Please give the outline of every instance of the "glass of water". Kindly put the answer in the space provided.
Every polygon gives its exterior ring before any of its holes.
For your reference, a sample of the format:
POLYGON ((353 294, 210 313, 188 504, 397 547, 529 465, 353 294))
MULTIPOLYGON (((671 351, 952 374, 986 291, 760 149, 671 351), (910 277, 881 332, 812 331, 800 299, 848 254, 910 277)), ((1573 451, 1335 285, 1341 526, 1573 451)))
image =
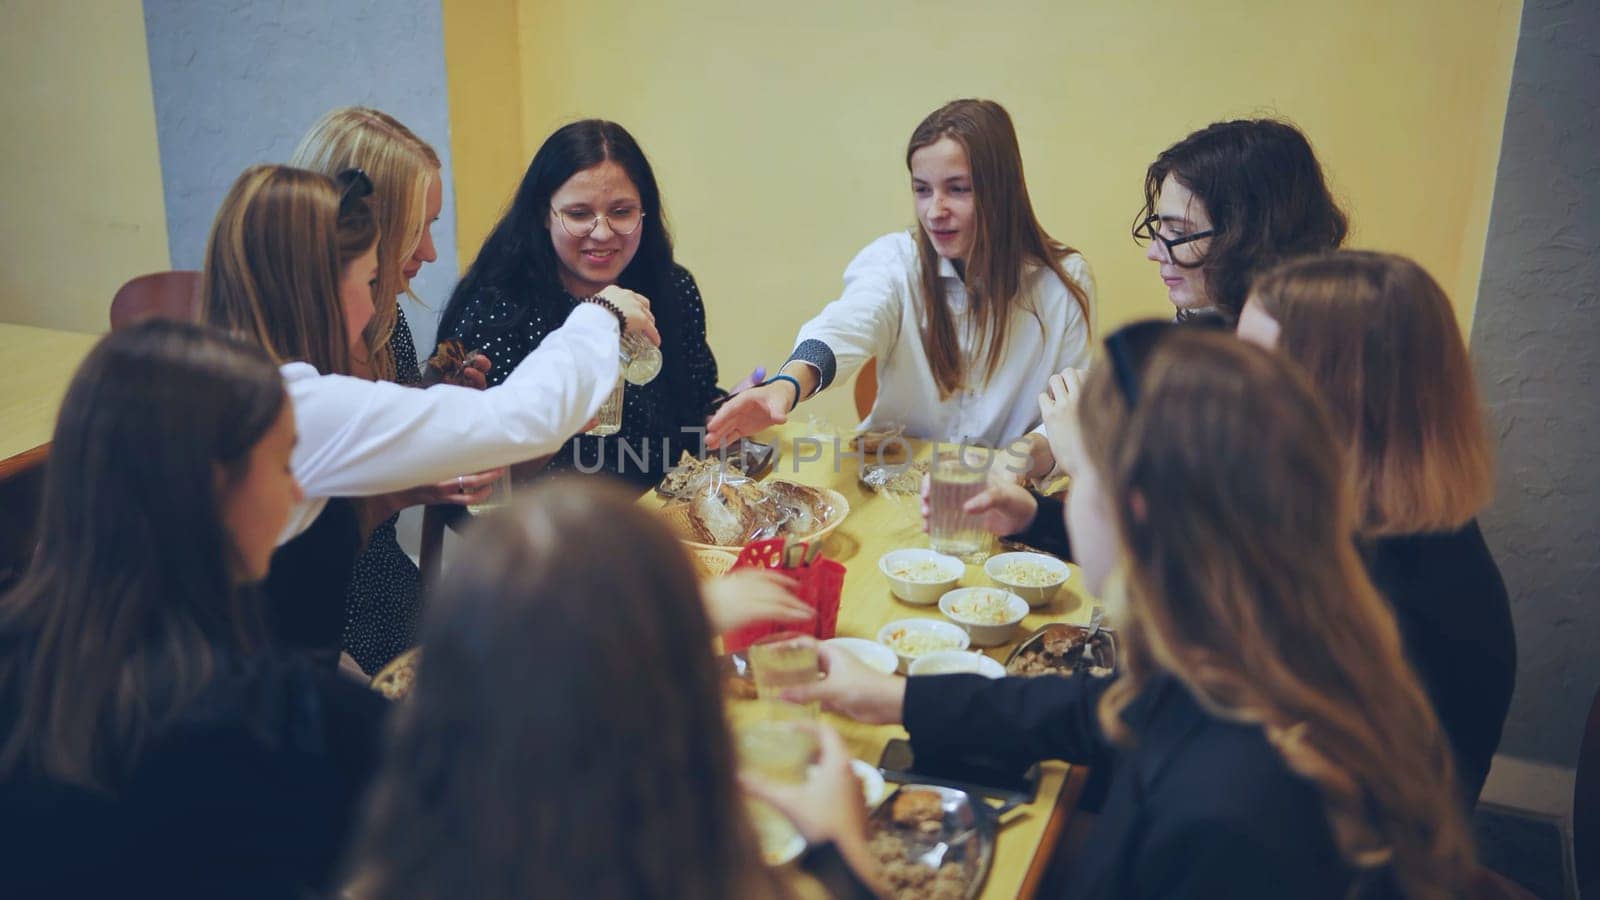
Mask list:
POLYGON ((509 504, 511 500, 512 487, 511 476, 509 469, 491 484, 490 492, 482 502, 474 504, 468 504, 467 509, 470 514, 476 516, 489 514, 509 504))
POLYGON ((964 448, 959 451, 938 454, 930 463, 929 530, 929 547, 938 552, 965 558, 981 554, 988 546, 989 535, 983 529, 979 518, 964 512, 964 505, 983 490, 987 482, 987 460, 979 453, 964 448))
POLYGON ((596 414, 596 424, 584 433, 595 436, 604 436, 617 433, 621 426, 624 392, 626 381, 620 374, 614 387, 596 414))
POLYGON ((662 355, 659 348, 637 333, 629 332, 622 335, 620 349, 623 377, 629 383, 637 385, 648 384, 656 378, 662 367, 662 355))

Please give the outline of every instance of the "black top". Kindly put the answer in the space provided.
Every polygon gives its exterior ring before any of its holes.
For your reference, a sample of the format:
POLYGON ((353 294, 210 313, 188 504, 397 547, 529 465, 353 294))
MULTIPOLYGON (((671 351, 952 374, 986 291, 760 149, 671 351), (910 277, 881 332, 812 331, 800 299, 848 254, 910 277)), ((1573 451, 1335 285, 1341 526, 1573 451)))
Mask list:
POLYGON ((1014 534, 1005 536, 1009 540, 1017 541, 1068 561, 1073 561, 1071 545, 1064 518, 1064 500, 1031 492, 1037 504, 1037 510, 1034 519, 1022 530, 1014 534))
POLYGON ((1394 608, 1403 644, 1454 751, 1459 789, 1470 808, 1477 801, 1502 734, 1515 683, 1517 654, 1508 594, 1497 566, 1474 519, 1459 531, 1381 538, 1361 548, 1371 580, 1394 608))
MULTIPOLYGON (((680 451, 700 452, 700 433, 682 431, 686 428, 703 429, 710 404, 717 396, 717 362, 707 343, 704 305, 691 273, 675 265, 667 297, 648 297, 662 340, 663 371, 646 386, 626 385, 621 430, 607 437, 577 435, 560 448, 542 474, 578 469, 585 472, 605 471, 642 487, 654 485, 677 461, 680 451)), ((453 331, 447 335, 488 356, 493 365, 488 377, 489 385, 499 384, 519 362, 553 330, 561 326, 579 300, 561 290, 531 298, 512 297, 498 287, 490 286, 466 299, 459 315, 452 313, 453 331)))
POLYGON ((308 529, 278 548, 272 556, 268 577, 263 584, 270 633, 276 647, 301 652, 319 663, 331 667, 337 664, 345 622, 346 594, 361 546, 358 514, 353 500, 333 497, 308 529))
POLYGON ((84 896, 237 897, 295 897, 328 887, 355 824, 359 800, 377 764, 387 702, 363 686, 295 657, 265 657, 227 664, 205 692, 155 737, 127 778, 108 795, 36 777, 16 776, 0 784, 0 895, 8 898, 84 896))
MULTIPOLYGON (((354 566, 344 604, 343 648, 367 674, 374 674, 395 657, 416 644, 422 604, 421 576, 419 569, 398 543, 396 528, 399 512, 375 526, 354 566)), ((397 311, 397 321, 389 343, 396 365, 396 382, 416 386, 421 380, 413 336, 403 311, 397 311)))
POLYGON ((1338 854, 1315 786, 1290 772, 1258 726, 1231 723, 1208 715, 1175 677, 1159 676, 1122 714, 1138 739, 1130 750, 1110 745, 1099 726, 1095 707, 1111 681, 1087 676, 989 679, 974 674, 911 678, 907 683, 903 716, 915 753, 1008 751, 1018 768, 1044 758, 1098 766, 1114 763, 1109 791, 1097 824, 1073 867, 1067 896, 1078 898, 1346 898, 1357 879, 1338 854))

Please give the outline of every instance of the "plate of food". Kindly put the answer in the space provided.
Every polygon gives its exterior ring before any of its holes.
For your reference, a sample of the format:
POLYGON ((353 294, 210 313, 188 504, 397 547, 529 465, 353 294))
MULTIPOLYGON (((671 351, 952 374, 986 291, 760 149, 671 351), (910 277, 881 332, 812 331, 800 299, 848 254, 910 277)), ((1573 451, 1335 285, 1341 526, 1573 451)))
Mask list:
POLYGON ((997 826, 995 811, 984 802, 963 791, 948 787, 909 783, 901 787, 868 816, 869 848, 892 895, 903 900, 942 900, 946 898, 973 898, 978 896, 992 866, 997 826))
POLYGON ((720 550, 737 554, 749 542, 784 536, 818 543, 834 531, 849 513, 849 502, 837 491, 780 480, 760 481, 734 476, 701 481, 662 508, 662 514, 678 536, 693 549, 720 550))
POLYGON ((1101 627, 1090 641, 1087 627, 1063 623, 1050 623, 1036 630, 1014 648, 1005 663, 1007 673, 1012 675, 1031 676, 1050 674, 1066 676, 1082 671, 1096 677, 1108 677, 1115 671, 1116 657, 1115 637, 1110 630, 1101 627))
POLYGON ((402 700, 408 696, 414 683, 416 667, 420 659, 420 648, 413 647, 393 659, 371 678, 370 687, 388 699, 393 700, 402 700))
POLYGON ((970 638, 967 632, 960 627, 948 622, 931 619, 903 619, 891 622, 882 627, 876 635, 878 641, 896 653, 899 663, 898 670, 904 673, 917 658, 938 652, 967 650, 970 644, 970 638))

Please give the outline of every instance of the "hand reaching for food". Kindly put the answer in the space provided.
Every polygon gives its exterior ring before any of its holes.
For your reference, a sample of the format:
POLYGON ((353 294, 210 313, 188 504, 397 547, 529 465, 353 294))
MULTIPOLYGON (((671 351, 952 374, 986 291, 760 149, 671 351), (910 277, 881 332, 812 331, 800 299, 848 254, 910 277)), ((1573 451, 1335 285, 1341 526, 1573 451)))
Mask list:
POLYGON ((709 420, 706 427, 706 448, 717 449, 739 438, 755 434, 769 427, 785 423, 794 398, 794 389, 786 382, 779 381, 751 388, 730 397, 709 420))
POLYGON ((773 571, 762 569, 739 569, 705 581, 702 585, 703 600, 713 629, 719 635, 752 624, 766 622, 779 622, 798 625, 814 618, 815 610, 791 594, 789 578, 773 571))

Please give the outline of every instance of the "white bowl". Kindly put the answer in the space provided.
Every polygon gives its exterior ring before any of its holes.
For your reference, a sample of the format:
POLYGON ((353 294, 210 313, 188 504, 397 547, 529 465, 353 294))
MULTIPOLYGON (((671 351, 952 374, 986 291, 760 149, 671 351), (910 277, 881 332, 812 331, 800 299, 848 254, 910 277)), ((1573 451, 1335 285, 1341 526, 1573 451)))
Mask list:
POLYGON ((905 672, 912 661, 921 656, 948 650, 966 650, 970 644, 969 634, 960 627, 947 622, 931 619, 914 618, 893 621, 882 627, 877 634, 877 641, 895 653, 899 661, 899 671, 905 672), (944 645, 919 654, 909 654, 901 651, 889 639, 898 631, 940 637, 944 645))
POLYGON ((983 647, 994 646, 1006 643, 1012 636, 1016 627, 1028 613, 1029 605, 1023 598, 1011 592, 995 588, 961 588, 947 593, 939 599, 939 609, 947 617, 964 629, 970 636, 971 645, 983 647), (990 595, 1004 600, 1006 617, 1002 622, 981 622, 965 618, 956 611, 956 604, 967 598, 977 595, 990 595))
POLYGON ((963 651, 952 651, 930 654, 919 658, 908 667, 908 675, 913 676, 964 673, 979 674, 992 679, 1005 678, 1006 672, 1005 667, 997 661, 983 654, 963 651))
POLYGON ((1031 606, 1038 607, 1049 603, 1071 574, 1067 564, 1049 555, 1030 552, 1009 552, 990 557, 984 564, 985 574, 996 584, 1021 597, 1031 606), (1008 564, 1025 563, 1043 567, 1056 575, 1056 580, 1046 585, 1023 585, 1004 578, 1001 574, 1008 564))
POLYGON ((821 643, 847 651, 867 666, 885 674, 893 674, 898 666, 898 660, 894 652, 884 645, 867 639, 848 637, 835 637, 821 643))
POLYGON ((861 785, 864 801, 869 810, 877 807, 887 795, 887 788, 885 780, 880 770, 866 762, 859 759, 852 759, 850 765, 853 772, 861 785))
POLYGON ((889 581, 893 595, 906 603, 917 605, 932 605, 945 593, 954 588, 965 572, 965 566, 959 559, 927 549, 915 548, 892 550, 879 558, 879 569, 889 581), (919 563, 930 562, 938 566, 943 577, 936 581, 915 581, 893 574, 893 566, 919 563))

